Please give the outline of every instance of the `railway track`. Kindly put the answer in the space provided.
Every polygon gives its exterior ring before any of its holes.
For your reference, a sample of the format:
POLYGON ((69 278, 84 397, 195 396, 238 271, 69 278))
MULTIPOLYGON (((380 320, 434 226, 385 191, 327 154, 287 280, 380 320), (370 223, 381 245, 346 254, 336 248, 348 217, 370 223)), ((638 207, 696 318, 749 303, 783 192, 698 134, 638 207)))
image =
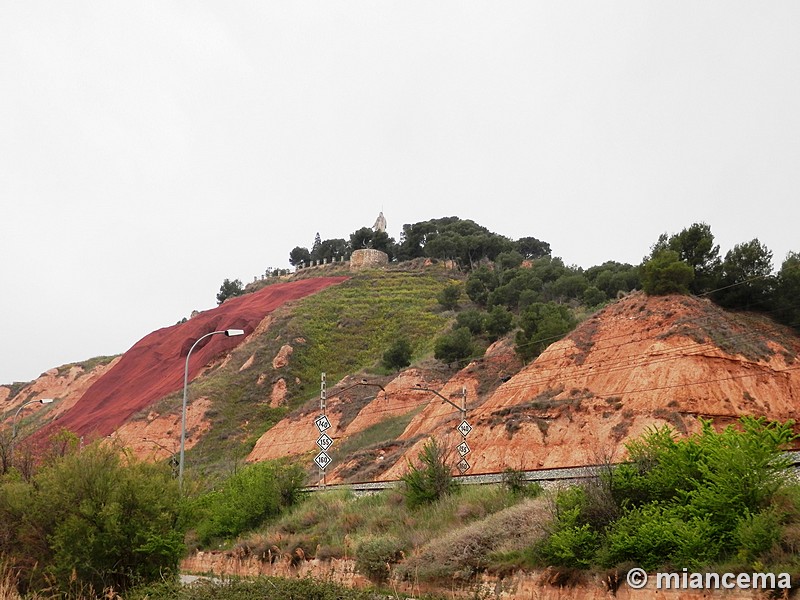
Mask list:
MULTIPOLYGON (((522 471, 522 476, 526 481, 539 483, 546 487, 563 482, 572 482, 590 479, 598 476, 603 470, 622 463, 614 463, 610 465, 600 464, 531 470, 522 471)), ((303 488, 304 492, 315 492, 337 490, 349 490, 358 495, 369 494, 396 487, 401 483, 398 479, 390 481, 382 481, 321 485, 303 488)), ((467 485, 485 485, 502 483, 504 475, 502 472, 489 473, 472 475, 464 475, 453 477, 459 483, 467 485)), ((785 453, 796 471, 800 474, 800 450, 793 450, 785 453)))

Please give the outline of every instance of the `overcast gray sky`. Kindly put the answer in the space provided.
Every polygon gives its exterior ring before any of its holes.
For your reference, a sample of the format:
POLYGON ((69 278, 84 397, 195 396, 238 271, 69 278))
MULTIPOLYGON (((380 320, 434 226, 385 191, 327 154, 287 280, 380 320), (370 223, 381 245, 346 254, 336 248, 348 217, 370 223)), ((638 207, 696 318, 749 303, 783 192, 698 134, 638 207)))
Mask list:
POLYGON ((403 224, 452 215, 471 219, 512 239, 531 235, 547 241, 566 262, 586 267, 609 260, 638 263, 661 232, 676 232, 696 221, 708 221, 723 251, 756 236, 774 251, 776 268, 789 250, 800 250, 800 2, 709 1, 621 2, 573 1, 223 2, 54 2, 10 0, 0 3, 0 282, 0 382, 31 380, 49 368, 103 354, 121 353, 151 331, 213 306, 223 278, 251 281, 268 267, 287 267, 290 248, 311 245, 316 231, 324 238, 347 237, 385 211, 389 234, 397 238, 403 224))

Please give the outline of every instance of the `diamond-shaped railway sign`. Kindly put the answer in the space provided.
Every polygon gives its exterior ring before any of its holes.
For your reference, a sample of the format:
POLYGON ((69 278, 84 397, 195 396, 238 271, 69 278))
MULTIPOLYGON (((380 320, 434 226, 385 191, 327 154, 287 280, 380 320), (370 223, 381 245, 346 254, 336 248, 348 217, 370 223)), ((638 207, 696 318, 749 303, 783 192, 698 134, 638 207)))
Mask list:
POLYGON ((457 450, 462 458, 468 454, 471 450, 465 440, 464 442, 463 442, 457 446, 457 450))
POLYGON ((461 458, 463 459, 457 463, 457 467, 462 474, 466 472, 470 467, 469 463, 465 459, 461 458))
POLYGON ((314 459, 314 461, 321 470, 325 470, 328 465, 333 461, 328 454, 323 451, 318 454, 314 459))
POLYGON ((456 429, 465 437, 472 431, 472 427, 471 426, 466 420, 463 420, 456 429))
POLYGON ((322 433, 331 427, 331 425, 326 415, 322 414, 313 421, 315 425, 321 433, 322 433))
POLYGON ((327 452, 328 449, 332 446, 333 442, 332 438, 326 434, 324 432, 315 443, 320 447, 323 452, 327 452))

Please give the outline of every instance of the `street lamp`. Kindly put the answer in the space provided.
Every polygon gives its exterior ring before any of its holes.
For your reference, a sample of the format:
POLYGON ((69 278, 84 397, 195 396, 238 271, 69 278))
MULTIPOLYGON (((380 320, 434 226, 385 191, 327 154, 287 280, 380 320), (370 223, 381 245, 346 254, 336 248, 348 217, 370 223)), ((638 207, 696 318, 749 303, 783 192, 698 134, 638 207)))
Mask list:
POLYGON ((43 399, 31 400, 22 404, 15 413, 12 424, 12 435, 9 452, 11 460, 13 460, 14 443, 17 433, 17 420, 22 409, 29 405, 37 403, 44 404, 49 404, 54 402, 54 399, 50 398, 41 398, 43 399))
POLYGON ((241 329, 228 329, 224 330, 210 332, 202 336, 196 340, 189 350, 187 354, 185 365, 182 410, 182 420, 180 444, 179 471, 179 487, 182 492, 183 486, 184 458, 185 444, 188 383, 189 359, 194 348, 204 339, 213 335, 219 334, 223 334, 229 337, 243 335, 245 332, 241 329))

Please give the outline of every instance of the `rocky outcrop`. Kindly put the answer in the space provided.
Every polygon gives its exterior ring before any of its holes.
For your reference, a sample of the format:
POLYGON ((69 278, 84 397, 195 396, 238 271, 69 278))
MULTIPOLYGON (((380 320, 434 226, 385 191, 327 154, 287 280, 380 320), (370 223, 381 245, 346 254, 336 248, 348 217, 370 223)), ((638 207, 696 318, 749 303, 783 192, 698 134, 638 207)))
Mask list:
POLYGON ((38 404, 33 404, 26 408, 26 415, 45 409, 47 422, 53 421, 70 409, 95 382, 116 365, 121 357, 86 362, 92 366, 86 367, 80 364, 73 364, 49 370, 36 379, 13 392, 9 386, 0 386, 0 399, 3 413, 11 417, 21 405, 31 399, 51 398, 57 401, 45 407, 38 404))
POLYGON ((275 370, 283 368, 288 365, 289 359, 293 351, 293 347, 287 344, 286 344, 281 347, 279 351, 272 361, 272 365, 275 370))
POLYGON ((373 249, 361 249, 353 251, 350 260, 350 269, 354 271, 370 268, 376 268, 388 265, 388 255, 384 252, 373 249))

